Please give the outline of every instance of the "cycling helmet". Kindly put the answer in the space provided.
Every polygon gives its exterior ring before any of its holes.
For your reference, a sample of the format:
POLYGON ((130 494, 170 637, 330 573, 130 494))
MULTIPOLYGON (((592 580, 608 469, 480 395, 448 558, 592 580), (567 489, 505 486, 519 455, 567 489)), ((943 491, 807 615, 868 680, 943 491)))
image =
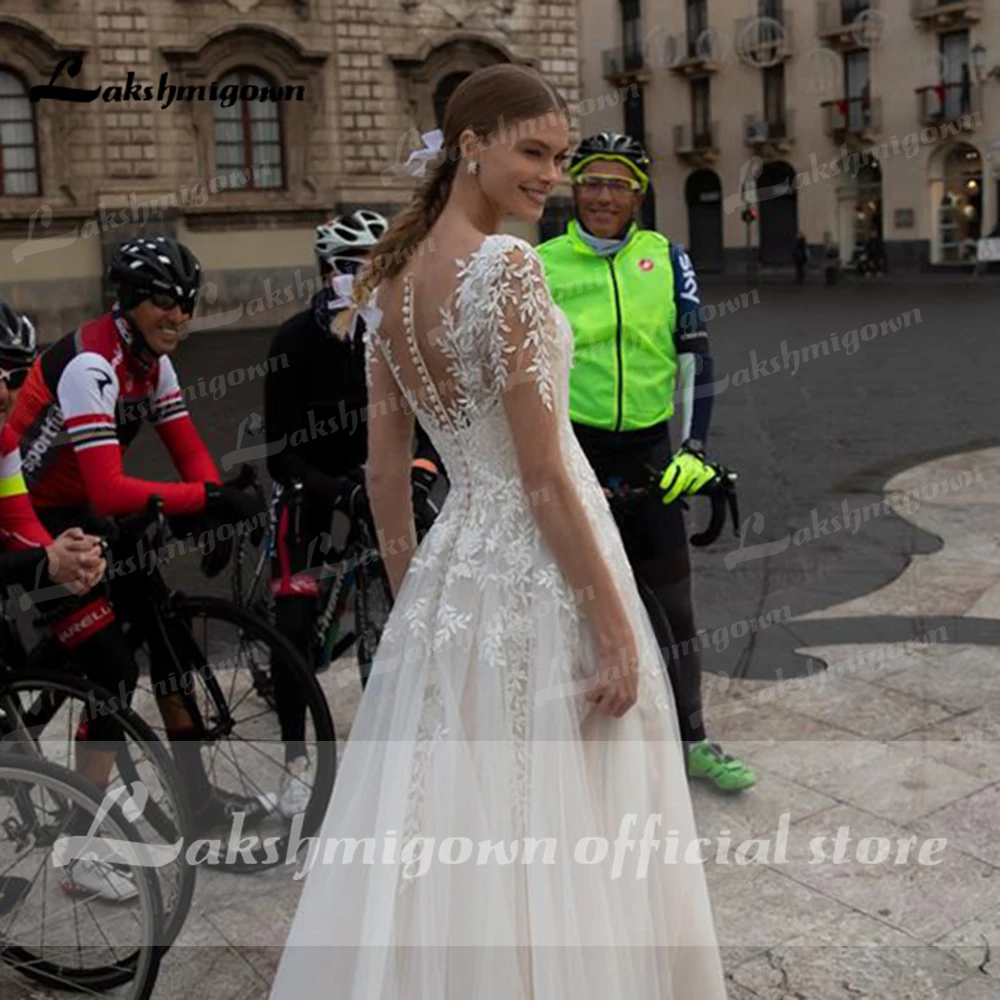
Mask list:
POLYGON ((350 215, 338 216, 316 227, 315 249, 317 257, 326 264, 332 264, 335 259, 341 257, 350 257, 359 253, 368 253, 388 229, 389 224, 385 217, 377 212, 361 209, 350 215))
POLYGON ((595 160, 608 160, 619 161, 630 167, 642 185, 643 193, 647 189, 649 181, 648 171, 651 165, 651 159, 642 144, 628 135, 612 132, 601 132, 583 139, 571 159, 569 170, 570 177, 575 177, 589 163, 595 160))
POLYGON ((28 367, 34 362, 38 355, 37 339, 34 327, 28 318, 15 310, 0 299, 0 366, 16 368, 28 367))
POLYGON ((193 312, 201 280, 201 268, 197 259, 189 249, 174 239, 162 236, 147 236, 123 242, 114 252, 109 271, 109 278, 117 293, 123 307, 127 309, 155 296, 162 295, 174 300, 188 315, 193 312))

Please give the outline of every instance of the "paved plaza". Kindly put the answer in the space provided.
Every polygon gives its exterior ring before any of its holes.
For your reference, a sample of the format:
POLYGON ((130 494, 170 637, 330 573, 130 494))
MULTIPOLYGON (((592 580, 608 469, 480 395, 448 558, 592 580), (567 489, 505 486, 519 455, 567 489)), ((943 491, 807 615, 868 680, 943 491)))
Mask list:
MULTIPOLYGON (((729 378, 716 401, 710 452, 739 469, 744 534, 695 555, 696 599, 710 670, 705 683, 707 730, 730 752, 748 759, 761 774, 757 787, 729 798, 699 785, 692 789, 700 837, 709 838, 706 867, 731 1000, 996 1000, 1000 984, 1000 697, 1000 400, 995 385, 1000 363, 993 282, 855 283, 834 289, 761 285, 758 298, 711 323, 717 379, 729 378)), ((301 887, 287 870, 231 877, 204 869, 183 935, 164 961, 153 1000, 258 1000, 266 997, 301 887)), ((249 364, 265 354, 267 335, 219 335, 183 344, 178 364, 184 383, 249 364)), ((217 458, 237 447, 240 422, 261 409, 256 381, 192 403, 217 458)), ((344 662, 325 676, 341 744, 348 734, 361 690, 333 682, 354 666, 344 662)), ((738 301, 743 287, 707 284, 705 302, 738 301)), ((171 572, 187 589, 207 589, 190 560, 171 572)), ((163 476, 163 459, 151 449, 132 467, 163 476)), ((27 986, 18 1000, 50 996, 27 986)))

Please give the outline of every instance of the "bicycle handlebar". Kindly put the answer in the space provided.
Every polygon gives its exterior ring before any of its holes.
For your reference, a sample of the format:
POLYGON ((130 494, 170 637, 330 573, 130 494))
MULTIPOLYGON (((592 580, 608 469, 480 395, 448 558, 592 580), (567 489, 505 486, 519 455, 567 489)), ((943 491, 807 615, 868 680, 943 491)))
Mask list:
MULTIPOLYGON (((731 516, 734 537, 739 537, 739 513, 735 482, 738 477, 736 473, 719 464, 712 464, 716 477, 692 495, 709 497, 711 504, 711 516, 707 529, 690 536, 690 543, 697 547, 706 547, 718 540, 724 528, 727 506, 731 516)), ((645 485, 633 486, 617 481, 612 481, 614 485, 604 485, 605 492, 613 506, 620 506, 635 500, 663 494, 660 485, 661 472, 647 463, 646 468, 649 478, 645 485)))
POLYGON ((166 516, 163 510, 163 499, 158 495, 150 496, 144 509, 139 513, 122 517, 112 518, 107 519, 108 529, 102 533, 107 543, 112 544, 126 537, 133 537, 143 535, 154 522, 157 526, 156 534, 158 538, 163 532, 166 522, 166 516))
POLYGON ((225 482, 223 485, 239 490, 255 489, 260 487, 260 478, 255 466, 248 464, 243 464, 240 468, 238 473, 231 479, 225 482))

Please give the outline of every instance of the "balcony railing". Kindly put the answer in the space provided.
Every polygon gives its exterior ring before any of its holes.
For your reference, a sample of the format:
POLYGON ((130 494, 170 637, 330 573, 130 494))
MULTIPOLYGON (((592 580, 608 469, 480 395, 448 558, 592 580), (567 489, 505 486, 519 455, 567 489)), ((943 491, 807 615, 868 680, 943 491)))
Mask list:
POLYGON ((668 36, 665 41, 666 49, 666 63, 674 71, 684 73, 696 71, 714 70, 721 55, 719 38, 717 33, 710 30, 706 30, 697 34, 687 32, 668 36))
POLYGON ((849 135, 861 136, 878 132, 881 128, 881 99, 856 97, 824 102, 821 106, 823 110, 825 132, 828 136, 849 135))
POLYGON ((794 137, 795 110, 787 108, 782 114, 769 116, 762 113, 751 113, 744 116, 744 138, 746 143, 751 146, 758 146, 768 144, 784 144, 790 142, 794 137))
POLYGON ((786 7, 770 7, 767 14, 755 17, 739 18, 736 23, 734 36, 737 53, 746 61, 752 64, 771 65, 792 55, 793 23, 793 14, 786 7))
POLYGON ((821 35, 849 31, 860 16, 871 10, 877 10, 881 4, 876 0, 819 0, 818 7, 818 15, 819 31, 821 35))
POLYGON ((718 121, 710 123, 688 124, 678 124, 674 126, 674 151, 677 156, 688 156, 701 153, 709 153, 719 150, 718 137, 720 133, 720 126, 718 121))
POLYGON ((960 83, 941 83, 923 87, 917 89, 919 119, 922 125, 932 125, 955 120, 978 111, 977 87, 960 83))
POLYGON ((642 46, 625 44, 604 50, 602 54, 604 75, 608 79, 616 79, 646 70, 646 61, 642 46))
POLYGON ((937 23, 946 27, 953 26, 957 23, 977 23, 982 17, 985 4, 983 0, 911 0, 911 16, 920 21, 937 23))

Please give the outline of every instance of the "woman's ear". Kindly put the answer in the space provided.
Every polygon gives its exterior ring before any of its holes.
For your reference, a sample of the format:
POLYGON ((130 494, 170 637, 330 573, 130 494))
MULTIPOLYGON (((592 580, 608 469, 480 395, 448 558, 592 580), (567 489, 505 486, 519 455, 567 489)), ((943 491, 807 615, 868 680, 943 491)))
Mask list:
POLYGON ((467 128, 462 131, 459 137, 458 143, 462 159, 468 161, 473 158, 479 150, 480 142, 478 137, 472 128, 467 128))

